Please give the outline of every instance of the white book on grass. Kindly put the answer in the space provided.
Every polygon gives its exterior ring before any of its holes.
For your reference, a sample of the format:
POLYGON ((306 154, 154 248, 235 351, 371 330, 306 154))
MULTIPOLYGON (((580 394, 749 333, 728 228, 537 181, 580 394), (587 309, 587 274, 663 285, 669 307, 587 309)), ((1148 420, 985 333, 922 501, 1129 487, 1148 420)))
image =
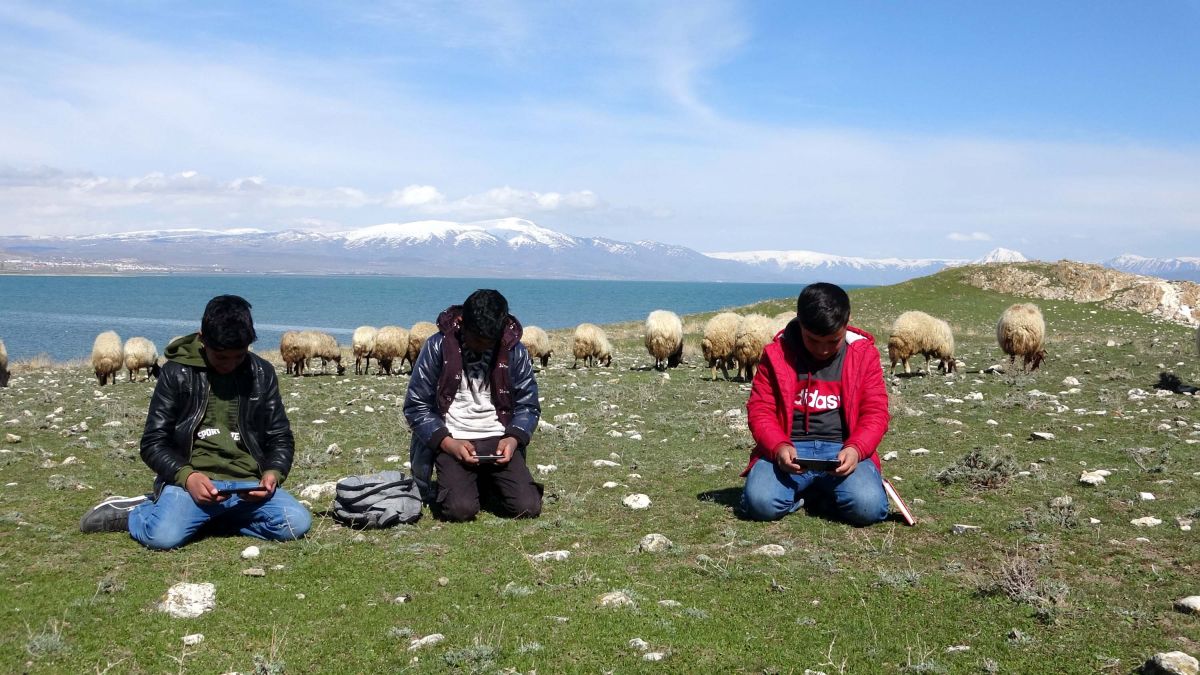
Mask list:
POLYGON ((915 518, 910 510, 901 498, 896 490, 889 480, 883 478, 883 483, 885 491, 889 499, 903 518, 907 525, 912 526, 916 524, 915 518))

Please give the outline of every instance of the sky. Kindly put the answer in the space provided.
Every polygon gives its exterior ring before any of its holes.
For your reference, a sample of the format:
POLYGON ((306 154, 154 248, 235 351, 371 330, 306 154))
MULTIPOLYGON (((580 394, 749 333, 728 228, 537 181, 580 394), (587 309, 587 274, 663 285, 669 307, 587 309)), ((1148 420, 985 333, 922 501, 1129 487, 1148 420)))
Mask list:
POLYGON ((623 1, 406 0, 221 2, 0 0, 0 234, 84 234, 184 227, 341 231, 383 223, 436 219, 460 222, 515 216, 576 236, 662 241, 703 251, 806 250, 854 256, 972 258, 1002 246, 1036 259, 1098 261, 1126 253, 1157 257, 1200 256, 1200 1, 961 2, 623 1))

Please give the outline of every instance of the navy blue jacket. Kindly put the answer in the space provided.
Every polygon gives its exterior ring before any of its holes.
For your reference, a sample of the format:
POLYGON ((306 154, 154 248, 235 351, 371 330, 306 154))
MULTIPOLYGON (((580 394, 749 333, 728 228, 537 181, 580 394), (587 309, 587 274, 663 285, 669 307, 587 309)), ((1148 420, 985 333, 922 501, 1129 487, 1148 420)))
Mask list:
MULTIPOLYGON (((413 367, 403 409, 412 433, 410 452, 411 470, 424 500, 429 501, 434 462, 442 440, 449 434, 445 424, 445 416, 459 387, 462 375, 462 363, 460 342, 461 306, 453 306, 442 313, 438 318, 439 332, 425 342, 413 367)), ((516 318, 510 315, 492 366, 491 381, 491 395, 500 421, 505 427, 505 434, 518 440, 518 449, 523 455, 540 418, 538 390, 529 353, 520 341, 522 329, 516 318)))

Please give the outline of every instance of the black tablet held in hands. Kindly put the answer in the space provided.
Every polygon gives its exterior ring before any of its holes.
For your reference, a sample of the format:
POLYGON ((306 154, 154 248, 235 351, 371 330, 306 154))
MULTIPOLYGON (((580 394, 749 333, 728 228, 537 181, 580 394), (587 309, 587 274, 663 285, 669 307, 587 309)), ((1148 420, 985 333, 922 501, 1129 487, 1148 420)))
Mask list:
POLYGON ((483 463, 493 463, 497 461, 504 456, 501 454, 476 454, 475 457, 478 462, 483 463))
POLYGON ((832 471, 836 469, 840 463, 838 459, 822 459, 806 457, 796 457, 795 463, 800 465, 807 470, 816 471, 832 471))
POLYGON ((245 495, 251 492, 263 491, 267 489, 260 485, 241 487, 234 488, 218 489, 217 493, 221 496, 245 495))

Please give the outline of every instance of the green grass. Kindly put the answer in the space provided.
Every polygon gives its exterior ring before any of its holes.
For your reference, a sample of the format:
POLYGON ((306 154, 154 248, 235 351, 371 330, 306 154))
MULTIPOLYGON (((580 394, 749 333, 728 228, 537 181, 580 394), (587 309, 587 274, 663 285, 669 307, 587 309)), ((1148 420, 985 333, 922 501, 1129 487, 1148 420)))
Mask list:
MULTIPOLYGON (((921 520, 915 529, 891 521, 861 530, 801 514, 768 524, 740 521, 731 512, 751 444, 744 417, 747 384, 711 380, 696 351, 705 315, 685 317, 691 357, 668 377, 650 370, 635 321, 608 327, 617 351, 612 368, 571 370, 564 332, 549 370, 539 374, 544 418, 559 429, 537 433, 528 460, 559 467, 545 477, 547 502, 542 519, 516 522, 486 514, 473 524, 447 525, 425 517, 415 526, 357 533, 318 517, 308 539, 288 545, 208 538, 173 552, 151 553, 122 535, 79 535, 77 518, 104 495, 145 492, 151 479, 136 450, 151 384, 122 382, 101 391, 82 365, 19 370, 10 388, 0 391, 0 430, 23 438, 0 446, 0 668, 10 672, 531 672, 944 672, 1129 672, 1159 651, 1200 652, 1200 619, 1173 611, 1173 600, 1197 593, 1200 565, 1194 532, 1181 532, 1176 517, 1200 517, 1199 419, 1192 397, 1153 395, 1159 371, 1171 370, 1189 384, 1200 383, 1191 330, 1090 304, 1039 301, 1049 324, 1048 360, 1036 374, 982 375, 979 370, 1002 360, 992 335, 995 318, 1016 298, 965 287, 958 269, 930 277, 853 293, 854 321, 885 342, 888 325, 902 310, 921 309, 947 319, 955 330, 963 373, 888 380, 894 422, 880 450, 900 453, 884 466, 921 520), (174 619, 154 609, 169 586, 181 581, 216 583, 217 609, 197 619, 174 619), (973 452, 983 458, 1006 458, 1024 473, 1002 481, 936 480, 973 452), (675 547, 659 554, 637 552, 639 538, 653 531, 669 536, 675 547), (634 608, 599 608, 598 595, 622 589, 637 602, 634 608), (1109 468, 1108 483, 1092 489, 1077 482, 1084 468, 1109 468), (652 664, 627 643, 636 636, 667 657, 652 664), (651 508, 632 512, 620 500, 635 491, 651 496, 651 508), (535 563, 527 555, 561 549, 572 552, 565 562, 535 563), (410 653, 409 640, 444 633, 441 644, 410 653), (1128 521, 1149 514, 1165 521, 1155 529, 1137 529, 1128 521), (763 544, 781 544, 788 553, 778 558, 753 554, 763 544), (253 565, 238 556, 252 542, 264 553, 253 565), (620 468, 594 468, 591 461, 616 454, 620 468), (185 649, 181 636, 203 632, 205 642, 185 649), (952 534, 955 523, 982 526, 976 533, 952 534), (1067 375, 1080 379, 1078 393, 1064 394, 1067 375), (1033 430, 1055 433, 1053 441, 1029 441, 1033 430), (240 574, 250 565, 268 570, 262 579, 240 574), (553 420, 567 412, 577 413, 577 427, 553 420), (1150 392, 1145 400, 1129 400, 1135 387, 1150 392), (1049 504, 1063 494, 1074 497, 1070 506, 1049 504), (643 440, 608 435, 637 430, 643 440)), ((317 377, 281 380, 299 448, 288 488, 391 467, 389 455, 407 456, 409 437, 400 409, 408 377, 317 377)), ((754 306, 769 316, 792 307, 792 298, 754 306)))

